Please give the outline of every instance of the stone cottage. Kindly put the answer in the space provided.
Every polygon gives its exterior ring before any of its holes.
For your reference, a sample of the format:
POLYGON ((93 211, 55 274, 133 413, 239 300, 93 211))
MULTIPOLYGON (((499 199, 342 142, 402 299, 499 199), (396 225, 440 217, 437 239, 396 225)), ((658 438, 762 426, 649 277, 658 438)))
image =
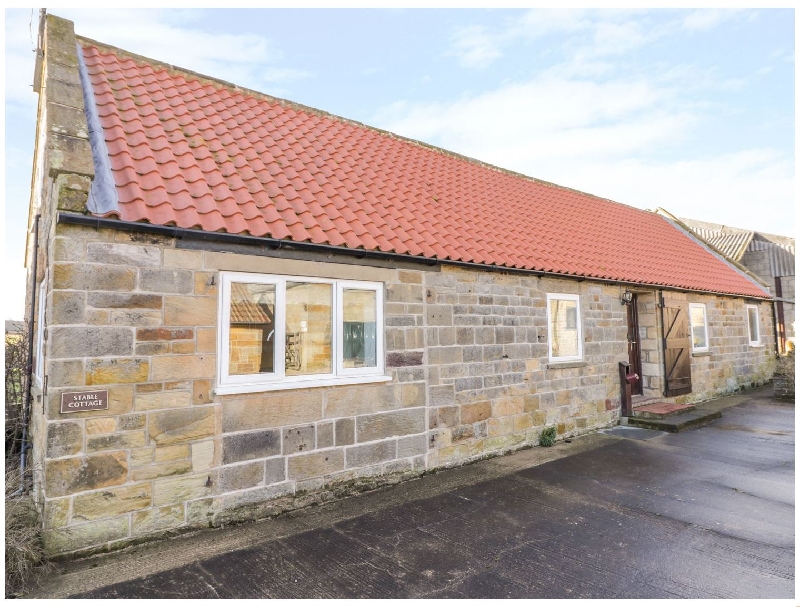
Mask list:
POLYGON ((310 108, 270 97, 75 36, 72 23, 48 14, 41 22, 35 82, 39 111, 28 241, 29 313, 36 330, 35 379, 31 406, 35 493, 43 511, 45 546, 52 555, 108 549, 171 531, 257 517, 534 444, 549 425, 563 438, 616 424, 620 416, 619 362, 630 362, 641 376, 633 390, 644 398, 695 399, 733 391, 768 379, 774 355, 770 295, 763 286, 661 216, 507 171, 310 108))

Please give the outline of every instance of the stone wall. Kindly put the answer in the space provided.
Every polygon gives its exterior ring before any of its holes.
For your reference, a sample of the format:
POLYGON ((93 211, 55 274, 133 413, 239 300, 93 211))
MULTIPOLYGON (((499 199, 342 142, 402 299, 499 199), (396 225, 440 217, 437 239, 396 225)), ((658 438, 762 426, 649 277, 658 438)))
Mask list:
MULTIPOLYGON (((46 352, 47 394, 39 397, 37 452, 45 457, 40 483, 47 549, 52 553, 108 548, 165 531, 257 517, 343 493, 359 483, 392 482, 433 469, 536 444, 542 429, 553 424, 562 438, 613 424, 619 418, 618 362, 626 359, 626 323, 618 286, 444 267, 429 270, 379 268, 180 249, 171 238, 59 224, 52 242, 46 352), (390 382, 245 394, 215 395, 219 270, 374 280, 385 283, 385 344, 390 382), (547 353, 546 293, 579 294, 584 356, 581 362, 549 364, 547 353), (109 391, 109 410, 60 414, 60 393, 85 388, 109 391)), ((765 380, 769 348, 749 348, 744 300, 689 295, 689 301, 708 301, 711 356, 692 360, 697 396, 704 397, 765 380)), ((769 303, 762 306, 762 337, 769 338, 769 303)), ((644 311, 639 320, 658 316, 643 295, 644 311)))

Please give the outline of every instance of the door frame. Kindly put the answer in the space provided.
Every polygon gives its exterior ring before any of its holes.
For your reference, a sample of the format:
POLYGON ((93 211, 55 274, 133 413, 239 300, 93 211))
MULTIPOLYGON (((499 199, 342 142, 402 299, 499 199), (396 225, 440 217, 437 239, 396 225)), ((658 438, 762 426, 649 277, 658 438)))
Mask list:
POLYGON ((635 383, 631 385, 631 395, 643 395, 642 369, 641 350, 641 338, 638 315, 638 294, 633 293, 630 304, 626 306, 627 310, 627 337, 628 359, 631 372, 639 376, 635 383))

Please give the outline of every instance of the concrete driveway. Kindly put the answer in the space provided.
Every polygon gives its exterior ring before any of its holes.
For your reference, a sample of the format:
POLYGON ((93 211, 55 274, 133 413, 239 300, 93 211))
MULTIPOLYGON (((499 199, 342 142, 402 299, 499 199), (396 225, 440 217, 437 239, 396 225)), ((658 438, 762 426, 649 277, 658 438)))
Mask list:
POLYGON ((236 528, 204 531, 110 555, 61 565, 31 597, 142 598, 287 598, 406 597, 497 598, 790 598, 794 596, 794 404, 773 400, 766 389, 716 402, 725 408, 722 418, 705 427, 676 434, 637 434, 635 439, 603 434, 589 435, 548 449, 537 448, 430 476, 389 489, 236 528))

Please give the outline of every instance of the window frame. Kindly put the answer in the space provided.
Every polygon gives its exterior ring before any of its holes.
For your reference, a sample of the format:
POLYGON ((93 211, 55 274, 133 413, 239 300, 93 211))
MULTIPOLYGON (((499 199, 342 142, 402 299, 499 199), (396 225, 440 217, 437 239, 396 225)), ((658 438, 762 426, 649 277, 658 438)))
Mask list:
POLYGON ((583 352, 582 343, 583 339, 582 330, 582 323, 580 299, 580 295, 574 294, 552 293, 546 293, 546 315, 548 342, 548 359, 549 363, 578 362, 583 361, 583 352), (566 300, 576 302, 577 355, 573 356, 562 356, 554 357, 552 354, 552 340, 553 334, 551 320, 551 307, 550 302, 554 300, 566 300))
POLYGON ((702 303, 689 303, 689 320, 692 343, 692 352, 708 352, 710 348, 708 332, 708 322, 706 305, 702 303), (694 308, 703 309, 703 323, 705 342, 705 347, 695 347, 694 342, 694 331, 695 327, 692 321, 692 309, 694 308))
POLYGON ((38 294, 37 326, 36 351, 36 362, 34 372, 37 387, 43 387, 44 371, 44 344, 46 301, 47 292, 46 290, 47 278, 46 273, 40 284, 38 294))
POLYGON ((219 278, 220 290, 218 306, 217 349, 217 379, 216 394, 231 394, 337 385, 379 382, 392 380, 385 373, 383 294, 383 283, 301 276, 222 271, 219 278), (285 371, 286 287, 287 282, 326 284, 331 285, 331 373, 287 376, 285 371), (229 374, 231 289, 233 283, 275 285, 275 311, 274 316, 275 336, 273 373, 261 373, 234 375, 229 374), (343 290, 351 288, 374 291, 376 295, 376 367, 345 369, 343 358, 343 290))
POLYGON ((745 305, 747 319, 748 331, 747 335, 749 344, 752 347, 758 347, 762 345, 761 341, 760 322, 760 316, 758 306, 750 304, 745 305), (752 325, 750 319, 750 309, 755 310, 755 316, 756 324, 755 322, 756 335, 757 337, 755 341, 751 340, 752 330, 752 325))

